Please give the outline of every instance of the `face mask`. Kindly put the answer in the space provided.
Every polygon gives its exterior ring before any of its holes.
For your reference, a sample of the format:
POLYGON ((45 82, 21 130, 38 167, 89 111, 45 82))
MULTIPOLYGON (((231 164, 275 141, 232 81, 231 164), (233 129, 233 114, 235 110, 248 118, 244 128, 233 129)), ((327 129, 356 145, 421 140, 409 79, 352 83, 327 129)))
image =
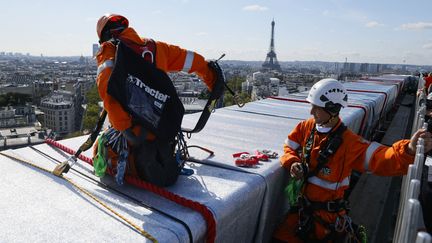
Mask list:
POLYGON ((316 130, 321 133, 327 133, 331 131, 332 129, 332 127, 324 127, 318 124, 316 124, 316 130))

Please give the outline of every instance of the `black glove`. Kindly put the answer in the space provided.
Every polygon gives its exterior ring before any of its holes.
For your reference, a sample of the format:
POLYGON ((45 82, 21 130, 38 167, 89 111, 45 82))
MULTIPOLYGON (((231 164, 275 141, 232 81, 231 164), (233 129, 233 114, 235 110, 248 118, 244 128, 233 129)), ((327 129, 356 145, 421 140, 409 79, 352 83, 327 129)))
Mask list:
POLYGON ((127 130, 122 131, 122 134, 126 139, 132 146, 138 146, 144 142, 146 138, 147 134, 147 132, 145 129, 141 128, 141 131, 139 136, 136 136, 133 132, 131 128, 125 129, 127 130))
POLYGON ((223 73, 223 71, 219 65, 218 62, 214 61, 209 61, 208 64, 210 68, 211 69, 212 69, 215 75, 215 78, 213 88, 210 97, 210 99, 215 99, 219 98, 223 94, 225 86, 224 87, 225 81, 225 77, 223 73))

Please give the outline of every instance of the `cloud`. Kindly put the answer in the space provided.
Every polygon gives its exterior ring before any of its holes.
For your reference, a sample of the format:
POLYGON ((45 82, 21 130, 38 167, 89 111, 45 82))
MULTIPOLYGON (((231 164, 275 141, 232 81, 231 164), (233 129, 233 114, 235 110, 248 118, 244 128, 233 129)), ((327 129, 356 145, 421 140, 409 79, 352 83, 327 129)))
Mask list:
POLYGON ((198 32, 194 34, 197 36, 206 36, 209 34, 206 32, 198 32))
POLYGON ((264 6, 256 5, 250 5, 243 7, 243 10, 246 11, 250 11, 255 12, 260 11, 264 11, 268 10, 268 8, 264 6))
POLYGON ((432 43, 426 43, 428 44, 424 44, 422 47, 425 49, 432 49, 432 43))
POLYGON ((365 26, 369 28, 373 28, 383 26, 385 25, 379 23, 375 21, 370 21, 366 23, 365 26))
POLYGON ((428 29, 432 29, 432 22, 427 22, 429 23, 423 22, 418 22, 416 23, 411 23, 403 24, 399 27, 402 29, 407 30, 419 30, 428 29))

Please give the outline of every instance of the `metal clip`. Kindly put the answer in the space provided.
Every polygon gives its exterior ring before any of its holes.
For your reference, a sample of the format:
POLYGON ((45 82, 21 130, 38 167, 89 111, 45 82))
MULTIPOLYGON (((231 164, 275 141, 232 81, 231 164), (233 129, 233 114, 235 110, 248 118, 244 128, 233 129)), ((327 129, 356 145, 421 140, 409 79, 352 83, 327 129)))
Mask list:
POLYGON ((150 50, 146 49, 141 53, 143 54, 141 54, 143 59, 145 60, 145 56, 146 54, 150 54, 150 59, 152 64, 154 61, 154 59, 153 54, 150 50))
POLYGON ((241 100, 238 94, 236 93, 233 97, 234 100, 238 107, 242 108, 245 104, 244 102, 241 102, 241 100))

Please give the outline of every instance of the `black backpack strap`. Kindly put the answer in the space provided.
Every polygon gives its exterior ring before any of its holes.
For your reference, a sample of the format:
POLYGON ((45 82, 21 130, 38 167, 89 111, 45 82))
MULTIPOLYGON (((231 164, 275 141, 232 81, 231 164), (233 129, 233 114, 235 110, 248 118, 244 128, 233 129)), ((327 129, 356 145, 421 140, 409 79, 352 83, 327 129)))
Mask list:
POLYGON ((200 117, 197 122, 197 123, 193 129, 187 128, 182 128, 181 131, 187 133, 188 137, 193 133, 198 133, 203 129, 207 122, 212 111, 213 112, 220 97, 223 96, 225 89, 232 95, 236 103, 240 108, 245 105, 240 101, 240 97, 227 85, 225 76, 222 69, 219 64, 218 61, 226 55, 224 53, 219 59, 214 61, 210 61, 208 65, 215 72, 216 78, 213 88, 211 92, 208 100, 202 112, 200 117))
POLYGON ((217 60, 209 62, 209 67, 214 70, 216 75, 216 79, 211 93, 207 102, 194 128, 190 129, 191 128, 184 128, 182 127, 181 131, 186 133, 189 135, 193 133, 198 133, 203 129, 207 122, 209 118, 211 113, 214 110, 219 99, 223 94, 226 86, 227 88, 225 77, 221 68, 217 60))

